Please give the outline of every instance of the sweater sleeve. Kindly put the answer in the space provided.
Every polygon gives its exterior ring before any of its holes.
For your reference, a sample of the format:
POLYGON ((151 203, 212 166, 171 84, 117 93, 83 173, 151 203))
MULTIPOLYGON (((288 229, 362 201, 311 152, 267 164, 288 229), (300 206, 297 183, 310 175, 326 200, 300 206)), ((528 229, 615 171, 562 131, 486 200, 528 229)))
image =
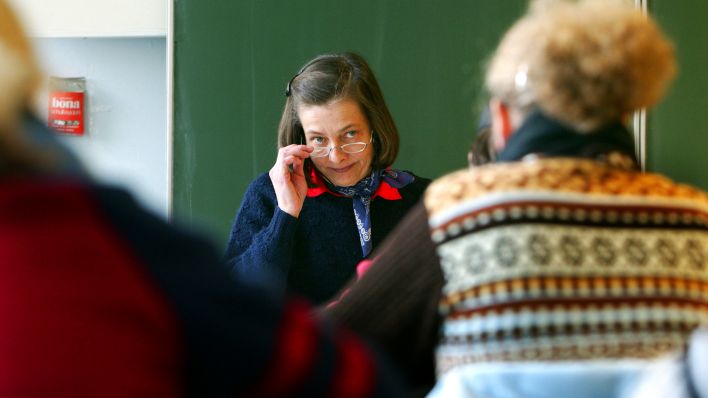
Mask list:
MULTIPOLYGON (((160 375, 171 374, 165 369, 183 369, 176 373, 187 389, 185 396, 214 397, 405 397, 402 381, 394 367, 387 365, 386 360, 353 334, 329 324, 325 320, 314 316, 305 300, 274 295, 259 287, 239 282, 231 277, 210 244, 139 209, 125 192, 113 190, 96 190, 103 213, 121 244, 115 247, 127 248, 144 267, 149 278, 153 281, 181 326, 181 330, 175 332, 184 342, 184 363, 166 364, 155 362, 160 375)), ((147 333, 150 338, 165 339, 151 328, 147 333)))
MULTIPOLYGON (((273 351, 269 361, 256 378, 248 378, 254 382, 247 390, 245 396, 262 397, 300 396, 305 397, 380 397, 410 396, 401 388, 404 384, 397 369, 382 355, 363 343, 359 337, 341 328, 336 328, 328 324, 325 319, 315 316, 306 302, 298 300, 290 300, 282 309, 282 314, 271 345, 273 351)), ((270 334, 271 330, 263 330, 261 336, 270 334)))
POLYGON ((262 285, 273 285, 274 281, 284 289, 288 273, 292 263, 295 237, 298 220, 280 209, 271 183, 267 174, 262 174, 249 186, 233 224, 230 234, 225 255, 225 260, 238 279, 262 285))
POLYGON ((412 209, 374 254, 374 261, 363 277, 351 285, 338 303, 327 308, 325 312, 336 321, 382 346, 402 370, 410 383, 420 392, 427 391, 435 382, 434 359, 434 348, 437 342, 440 319, 437 309, 444 278, 434 246, 430 238, 425 207, 421 202, 412 209))

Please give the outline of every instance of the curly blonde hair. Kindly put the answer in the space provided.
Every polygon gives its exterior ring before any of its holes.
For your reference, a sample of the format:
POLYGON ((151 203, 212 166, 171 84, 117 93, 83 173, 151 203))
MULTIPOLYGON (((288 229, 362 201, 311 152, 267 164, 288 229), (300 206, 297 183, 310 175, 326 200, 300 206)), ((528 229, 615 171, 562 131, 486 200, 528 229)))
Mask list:
POLYGON ((25 113, 31 106, 42 79, 41 71, 36 61, 29 41, 13 12, 5 0, 0 0, 0 171, 5 172, 16 168, 40 163, 41 156, 33 151, 20 129, 20 124, 25 113))
POLYGON ((617 0, 582 0, 576 1, 540 0, 532 3, 527 14, 514 24, 505 35, 489 63, 485 82, 490 94, 525 114, 536 108, 582 132, 587 132, 620 118, 637 109, 654 105, 660 99, 676 72, 676 66, 673 47, 652 19, 625 1, 617 0))

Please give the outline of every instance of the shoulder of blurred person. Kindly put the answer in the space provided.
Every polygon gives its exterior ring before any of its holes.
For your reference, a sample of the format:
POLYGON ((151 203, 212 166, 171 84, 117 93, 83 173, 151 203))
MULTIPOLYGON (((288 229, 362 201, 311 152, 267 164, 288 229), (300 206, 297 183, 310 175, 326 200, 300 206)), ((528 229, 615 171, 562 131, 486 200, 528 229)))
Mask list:
POLYGON ((4 325, 0 332, 0 390, 14 396, 221 396, 236 395, 267 396, 399 396, 404 393, 395 371, 355 336, 315 320, 304 301, 290 300, 234 281, 211 244, 199 236, 169 224, 142 208, 126 190, 101 185, 91 180, 75 157, 59 144, 48 128, 28 112, 41 77, 28 41, 7 4, 0 0, 0 195, 0 319, 4 325))

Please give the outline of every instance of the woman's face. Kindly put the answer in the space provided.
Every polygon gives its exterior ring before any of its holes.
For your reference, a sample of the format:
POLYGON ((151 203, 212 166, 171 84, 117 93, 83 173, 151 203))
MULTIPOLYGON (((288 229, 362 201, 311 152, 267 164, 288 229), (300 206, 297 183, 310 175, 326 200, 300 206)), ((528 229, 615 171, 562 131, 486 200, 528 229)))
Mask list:
POLYGON ((317 170, 332 183, 338 186, 352 186, 371 173, 371 166, 374 154, 373 146, 370 142, 372 133, 368 122, 357 102, 350 99, 342 99, 322 105, 304 105, 299 107, 297 113, 304 131, 307 145, 315 147, 335 147, 327 156, 311 159, 317 170), (346 153, 339 146, 356 142, 369 143, 363 151, 358 153, 346 153))

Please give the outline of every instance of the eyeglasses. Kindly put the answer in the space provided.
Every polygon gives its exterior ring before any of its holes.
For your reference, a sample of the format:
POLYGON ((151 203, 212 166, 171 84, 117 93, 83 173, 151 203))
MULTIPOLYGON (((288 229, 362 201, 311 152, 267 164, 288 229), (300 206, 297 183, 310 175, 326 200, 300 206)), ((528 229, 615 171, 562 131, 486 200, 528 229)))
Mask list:
POLYGON ((313 151, 310 155, 310 158, 317 158, 326 157, 330 155, 331 151, 337 148, 346 153, 351 154, 359 153, 364 151, 367 147, 373 140, 373 133, 369 142, 358 142, 345 144, 338 146, 332 146, 328 147, 324 146, 315 146, 313 151))

